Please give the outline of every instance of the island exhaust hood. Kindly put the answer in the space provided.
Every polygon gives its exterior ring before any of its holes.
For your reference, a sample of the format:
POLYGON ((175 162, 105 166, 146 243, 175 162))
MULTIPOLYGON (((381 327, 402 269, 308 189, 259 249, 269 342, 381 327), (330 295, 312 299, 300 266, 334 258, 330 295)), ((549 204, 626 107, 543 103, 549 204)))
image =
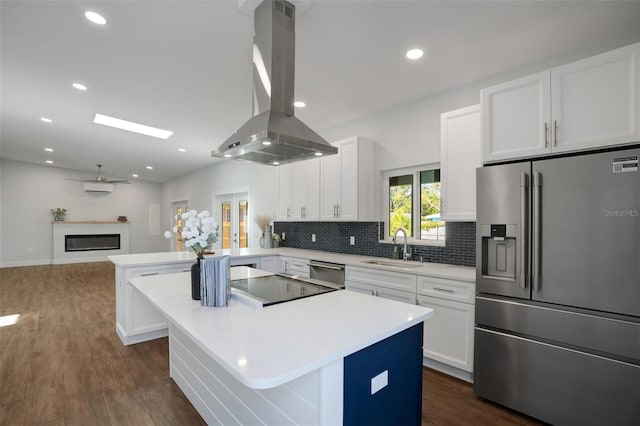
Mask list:
POLYGON ((337 149, 294 116, 294 106, 295 6, 284 0, 264 0, 255 10, 254 17, 253 72, 253 116, 212 153, 213 157, 229 158, 271 165, 278 165, 337 153, 337 149))

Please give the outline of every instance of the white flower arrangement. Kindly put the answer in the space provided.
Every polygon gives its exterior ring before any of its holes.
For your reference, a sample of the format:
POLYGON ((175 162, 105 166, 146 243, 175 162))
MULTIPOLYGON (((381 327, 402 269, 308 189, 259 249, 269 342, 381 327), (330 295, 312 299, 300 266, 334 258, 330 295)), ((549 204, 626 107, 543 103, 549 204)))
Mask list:
MULTIPOLYGON (((219 228, 213 217, 211 217, 209 211, 204 210, 199 213, 195 210, 191 210, 182 214, 180 218, 184 221, 182 229, 182 238, 186 247, 191 248, 196 254, 198 258, 203 258, 204 253, 207 248, 217 241, 219 228)), ((165 231, 164 235, 167 239, 171 238, 173 234, 169 231, 165 231)), ((174 226, 172 232, 178 233, 178 227, 174 226)), ((176 215, 175 220, 179 220, 178 215, 176 215)))

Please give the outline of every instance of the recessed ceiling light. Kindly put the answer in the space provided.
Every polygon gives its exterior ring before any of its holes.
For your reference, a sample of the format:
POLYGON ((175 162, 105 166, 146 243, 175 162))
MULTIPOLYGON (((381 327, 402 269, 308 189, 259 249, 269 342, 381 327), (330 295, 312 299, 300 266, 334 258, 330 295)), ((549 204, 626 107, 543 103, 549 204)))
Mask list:
POLYGON ((292 104, 296 107, 300 108, 304 108, 306 105, 306 103, 302 101, 297 101, 292 104))
POLYGON ((87 86, 84 85, 80 83, 73 83, 72 86, 76 89, 82 91, 86 91, 88 89, 87 86))
POLYGON ((42 117, 39 119, 43 122, 48 123, 52 123, 52 119, 46 117, 42 117))
POLYGON ((226 158, 230 158, 233 156, 230 154, 224 154, 223 156, 226 158))
POLYGON ((48 164, 52 164, 55 163, 51 160, 46 160, 45 162, 48 164))
POLYGON ((183 148, 179 148, 178 151, 181 152, 186 152, 186 149, 183 148))
POLYGON ((275 160, 272 164, 276 166, 280 164, 280 163, 276 161, 275 160))
POLYGON ((100 114, 96 114, 93 122, 95 123, 117 128, 162 139, 168 139, 173 133, 173 131, 166 130, 140 124, 116 118, 107 116, 100 114))
POLYGON ((137 178, 140 176, 137 174, 132 174, 132 177, 137 178))
POLYGON ((44 148, 45 151, 49 152, 53 152, 54 150, 51 148, 44 148))
POLYGON ((146 166, 146 169, 151 170, 153 170, 153 167, 151 166, 146 166))
POLYGON ((262 140, 262 145, 268 146, 271 145, 272 142, 267 140, 263 141, 262 140))
POLYGON ((315 152, 314 156, 315 155, 316 156, 320 156, 324 155, 320 152, 315 152))
POLYGON ((91 11, 86 11, 85 13, 85 17, 90 21, 94 23, 99 25, 103 25, 106 24, 106 19, 101 15, 95 12, 91 11))
POLYGON ((412 60, 416 60, 422 57, 424 53, 422 49, 414 48, 415 49, 411 49, 406 52, 406 56, 407 58, 412 60))

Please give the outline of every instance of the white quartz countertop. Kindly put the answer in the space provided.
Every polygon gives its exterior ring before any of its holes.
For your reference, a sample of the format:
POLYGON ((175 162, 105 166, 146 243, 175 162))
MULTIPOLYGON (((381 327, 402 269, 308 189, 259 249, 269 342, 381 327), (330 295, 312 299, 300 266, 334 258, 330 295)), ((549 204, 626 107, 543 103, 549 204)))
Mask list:
MULTIPOLYGON (((267 389, 286 383, 329 364, 419 323, 432 315, 433 309, 370 296, 346 290, 341 290, 262 308, 253 308, 232 296, 229 306, 221 308, 204 307, 190 297, 190 273, 176 273, 133 278, 130 283, 166 316, 171 322, 194 340, 196 344, 244 385, 257 389, 267 389)), ((242 278, 241 270, 232 267, 232 278, 242 278)))
MULTIPOLYGON (((427 276, 463 281, 471 283, 475 282, 475 268, 436 263, 424 263, 397 261, 369 256, 365 256, 309 250, 289 248, 275 248, 271 249, 247 249, 215 250, 216 255, 229 255, 233 257, 257 257, 277 255, 329 262, 373 269, 386 270, 416 275, 427 276), (385 260, 395 266, 363 263, 372 260, 385 260), (408 264, 419 266, 409 268, 408 264)), ((108 257, 116 266, 129 267, 176 263, 188 261, 195 261, 195 255, 190 252, 173 252, 114 255, 108 257)))

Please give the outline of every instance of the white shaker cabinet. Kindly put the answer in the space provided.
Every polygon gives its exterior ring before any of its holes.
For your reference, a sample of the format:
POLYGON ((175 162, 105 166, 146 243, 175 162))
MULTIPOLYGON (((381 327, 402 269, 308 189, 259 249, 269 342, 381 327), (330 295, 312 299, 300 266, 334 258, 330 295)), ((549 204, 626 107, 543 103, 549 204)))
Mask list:
POLYGON ((549 153, 548 129, 551 118, 550 103, 550 75, 549 70, 481 90, 482 120, 482 159, 484 163, 523 157, 529 157, 549 153))
POLYGON ((278 201, 277 220, 318 220, 320 217, 320 158, 314 158, 313 159, 305 160, 279 166, 278 175, 278 201))
POLYGON ((265 271, 269 272, 278 273, 284 272, 284 269, 280 270, 279 256, 265 256, 260 259, 260 265, 259 269, 265 271))
POLYGON ((434 316, 424 323, 424 342, 423 353, 424 357, 442 363, 431 367, 442 369, 443 365, 454 368, 445 368, 444 372, 455 375, 469 381, 473 368, 475 305, 475 284, 448 279, 429 277, 418 277, 417 290, 418 304, 434 309, 434 316))
POLYGON ((347 266, 345 272, 345 289, 384 298, 412 304, 416 304, 416 275, 400 273, 382 270, 347 266))
POLYGON ((297 162, 291 164, 292 171, 291 188, 291 198, 292 210, 291 219, 296 220, 318 220, 320 216, 320 158, 306 160, 297 162))
POLYGON ((344 220, 348 221, 363 220, 376 220, 377 207, 376 202, 376 183, 374 142, 360 137, 352 137, 332 144, 338 148, 338 154, 321 158, 320 209, 321 220, 344 220))
POLYGON ((551 69, 551 103, 553 136, 550 141, 553 152, 563 152, 636 142, 640 140, 640 43, 551 69))
POLYGON ((116 331, 125 346, 169 335, 167 330, 168 324, 166 318, 137 291, 129 283, 130 279, 136 277, 190 271, 194 260, 170 264, 129 267, 115 266, 116 320, 116 331))
POLYGON ((446 221, 476 221, 475 193, 476 169, 482 166, 481 153, 480 104, 441 114, 441 218, 446 221))
POLYGON ((483 162, 487 163, 506 160, 632 143, 640 140, 640 43, 638 43, 548 70, 481 90, 483 162))
POLYGON ((309 278, 310 273, 309 270, 309 259, 304 259, 287 257, 284 261, 284 273, 299 276, 305 278, 309 278))
POLYGON ((277 220, 285 221, 291 219, 293 214, 292 197, 292 192, 291 188, 292 182, 292 164, 286 164, 278 166, 278 195, 277 220))

